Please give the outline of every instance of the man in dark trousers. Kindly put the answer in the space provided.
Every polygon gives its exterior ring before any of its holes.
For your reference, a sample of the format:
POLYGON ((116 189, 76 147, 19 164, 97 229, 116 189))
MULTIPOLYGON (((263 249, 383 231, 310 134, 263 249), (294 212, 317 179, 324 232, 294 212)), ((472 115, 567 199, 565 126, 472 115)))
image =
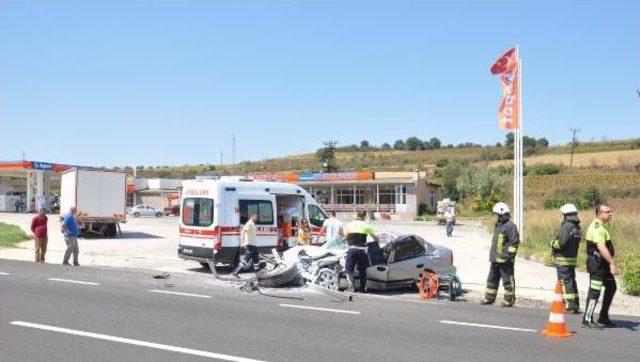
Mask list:
POLYGON ((563 221, 558 232, 556 239, 550 242, 553 263, 557 270, 557 276, 563 286, 563 297, 566 310, 580 315, 579 298, 575 270, 579 246, 582 236, 578 215, 578 211, 575 205, 571 204, 566 204, 559 209, 563 215, 563 221))
POLYGON ((495 302, 500 282, 501 278, 505 292, 502 307, 512 307, 515 302, 515 291, 514 264, 518 246, 520 241, 517 227, 510 219, 510 212, 508 207, 505 203, 499 202, 493 206, 493 213, 497 214, 498 218, 495 225, 490 254, 490 260, 491 264, 486 286, 485 296, 481 301, 481 305, 490 305, 495 302))
POLYGON ((613 211, 609 205, 601 204, 596 207, 596 217, 589 226, 586 235, 587 269, 590 275, 590 286, 583 319, 582 323, 584 327, 594 329, 601 329, 604 327, 615 327, 615 324, 609 318, 609 309, 617 289, 617 285, 614 277, 618 272, 609 224, 612 217, 613 211), (602 304, 597 322, 593 320, 595 309, 602 290, 604 288, 604 294, 602 304))
POLYGON ((348 290, 355 293, 355 281, 354 272, 357 265, 360 285, 360 292, 366 293, 366 270, 369 265, 369 259, 367 255, 367 236, 371 236, 375 243, 379 243, 379 239, 375 234, 372 227, 364 221, 366 217, 366 211, 359 211, 357 214, 357 219, 349 223, 345 227, 345 231, 348 248, 345 259, 345 270, 349 286, 348 290))

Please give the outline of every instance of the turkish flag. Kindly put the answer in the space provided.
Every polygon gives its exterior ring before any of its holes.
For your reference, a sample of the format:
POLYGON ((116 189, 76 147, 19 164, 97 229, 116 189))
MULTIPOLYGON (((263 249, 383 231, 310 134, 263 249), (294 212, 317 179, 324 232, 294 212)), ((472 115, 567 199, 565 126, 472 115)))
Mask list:
POLYGON ((498 113, 499 127, 503 130, 512 130, 520 128, 519 115, 519 64, 516 49, 512 48, 498 58, 491 68, 491 73, 495 75, 500 75, 500 79, 503 91, 503 94, 498 113))

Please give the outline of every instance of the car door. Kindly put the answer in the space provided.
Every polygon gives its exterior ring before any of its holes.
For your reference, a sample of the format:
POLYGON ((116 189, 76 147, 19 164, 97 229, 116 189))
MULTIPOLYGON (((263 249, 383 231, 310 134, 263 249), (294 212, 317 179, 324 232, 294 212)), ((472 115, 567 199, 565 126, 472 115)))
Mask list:
POLYGON ((416 275, 426 267, 424 258, 425 250, 418 240, 412 237, 408 237, 397 244, 393 253, 393 260, 390 260, 387 266, 389 267, 387 283, 388 287, 409 285, 413 282, 416 275))

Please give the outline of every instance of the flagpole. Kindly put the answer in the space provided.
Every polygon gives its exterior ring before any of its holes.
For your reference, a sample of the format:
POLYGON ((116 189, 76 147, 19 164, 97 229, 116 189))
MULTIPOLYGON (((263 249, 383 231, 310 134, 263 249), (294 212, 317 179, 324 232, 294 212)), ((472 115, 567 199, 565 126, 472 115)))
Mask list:
POLYGON ((518 60, 518 115, 519 125, 518 129, 519 133, 519 157, 518 161, 519 167, 518 204, 518 229, 522 239, 524 232, 523 226, 524 222, 524 196, 523 153, 523 130, 522 107, 522 62, 519 56, 519 46, 516 46, 516 56, 518 60))

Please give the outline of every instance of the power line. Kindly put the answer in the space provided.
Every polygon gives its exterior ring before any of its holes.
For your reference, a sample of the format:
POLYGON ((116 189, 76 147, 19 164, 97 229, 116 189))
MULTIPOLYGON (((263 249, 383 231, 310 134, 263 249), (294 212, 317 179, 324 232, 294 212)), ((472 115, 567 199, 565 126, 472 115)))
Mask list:
POLYGON ((569 167, 571 168, 573 164, 573 159, 576 145, 577 145, 576 133, 580 131, 580 129, 578 128, 570 128, 571 133, 572 132, 571 151, 570 163, 569 167))

